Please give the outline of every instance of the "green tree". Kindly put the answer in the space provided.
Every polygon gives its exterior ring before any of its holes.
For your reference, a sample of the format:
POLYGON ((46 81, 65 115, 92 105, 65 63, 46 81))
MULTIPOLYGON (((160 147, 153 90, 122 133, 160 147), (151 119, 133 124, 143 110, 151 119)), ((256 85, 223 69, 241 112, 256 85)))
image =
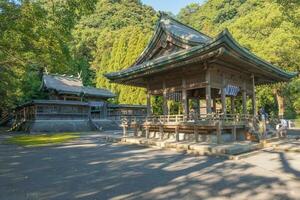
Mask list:
POLYGON ((96 75, 95 80, 95 84, 97 87, 101 87, 109 89, 116 93, 118 97, 116 98, 115 102, 122 103, 141 104, 145 104, 145 93, 143 89, 115 84, 109 83, 109 81, 103 77, 103 74, 120 70, 128 67, 134 63, 134 62, 141 53, 147 44, 152 32, 157 17, 155 11, 148 6, 142 5, 140 1, 136 0, 124 1, 126 0, 100 0, 96 5, 94 12, 81 18, 81 19, 73 31, 73 35, 75 39, 75 43, 74 47, 75 51, 78 55, 84 55, 96 75))
MULTIPOLYGON (((285 1, 277 0, 277 2, 272 1, 248 0, 237 0, 233 1, 221 0, 211 0, 202 5, 193 4, 183 9, 179 14, 179 18, 183 21, 203 32, 214 36, 227 27, 238 42, 257 55, 274 64, 281 67, 285 70, 299 72, 300 54, 300 49, 299 40, 300 42, 299 16, 300 10, 299 1, 285 1)), ((293 94, 293 88, 297 88, 299 77, 287 84, 277 84, 271 87, 267 86, 258 87, 257 90, 258 105, 267 108, 269 112, 274 114, 278 112, 277 101, 282 101, 283 98, 275 98, 287 94, 292 96, 291 100, 285 101, 286 105, 286 117, 295 117, 295 114, 300 112, 299 108, 296 106, 300 100, 300 93, 293 94)))

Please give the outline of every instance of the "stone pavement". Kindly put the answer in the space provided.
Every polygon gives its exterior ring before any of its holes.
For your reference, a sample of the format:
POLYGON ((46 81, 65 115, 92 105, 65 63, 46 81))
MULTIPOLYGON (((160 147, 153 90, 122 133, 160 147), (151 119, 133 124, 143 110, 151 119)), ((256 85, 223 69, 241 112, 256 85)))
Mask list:
MULTIPOLYGON (((71 142, 55 146, 28 148, 20 147, 13 145, 0 144, 0 200, 42 200, 95 199, 99 200, 112 199, 238 199, 262 199, 266 200, 287 199, 300 199, 300 154, 293 152, 264 151, 248 158, 237 161, 227 160, 221 157, 203 156, 193 156, 181 153, 129 145, 122 145, 108 142, 103 135, 101 137, 96 133, 87 133, 82 137, 71 142)), ((5 135, 1 135, 0 142, 4 139, 5 135)))

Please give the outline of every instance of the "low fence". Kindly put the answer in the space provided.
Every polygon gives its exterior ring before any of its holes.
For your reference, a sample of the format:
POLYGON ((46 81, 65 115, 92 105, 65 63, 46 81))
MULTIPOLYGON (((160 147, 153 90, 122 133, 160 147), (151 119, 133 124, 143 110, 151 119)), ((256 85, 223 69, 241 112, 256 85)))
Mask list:
POLYGON ((133 117, 128 116, 121 119, 123 123, 129 123, 127 124, 136 123, 170 123, 168 124, 176 123, 191 122, 195 123, 208 122, 214 121, 231 122, 236 122, 236 123, 253 120, 253 115, 235 114, 219 114, 211 113, 213 114, 208 114, 192 115, 188 116, 184 115, 170 115, 152 116, 148 116, 148 117, 144 116, 136 117, 137 116, 133 117))

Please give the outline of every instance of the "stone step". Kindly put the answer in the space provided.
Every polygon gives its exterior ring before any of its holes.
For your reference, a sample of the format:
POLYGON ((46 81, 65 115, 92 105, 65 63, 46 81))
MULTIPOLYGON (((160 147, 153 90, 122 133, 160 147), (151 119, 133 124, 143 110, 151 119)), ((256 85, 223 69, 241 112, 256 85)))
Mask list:
POLYGON ((93 123, 97 125, 97 126, 101 128, 101 130, 105 131, 108 130, 119 130, 121 129, 120 124, 119 124, 115 121, 107 119, 102 119, 104 120, 93 120, 93 123))
POLYGON ((161 148, 170 149, 182 152, 182 151, 199 155, 220 155, 233 156, 246 153, 257 150, 262 148, 262 144, 258 143, 246 142, 222 144, 220 145, 212 143, 207 143, 179 142, 167 140, 149 139, 133 137, 127 137, 122 139, 122 142, 128 144, 134 144, 146 146, 151 147, 155 146, 161 148))

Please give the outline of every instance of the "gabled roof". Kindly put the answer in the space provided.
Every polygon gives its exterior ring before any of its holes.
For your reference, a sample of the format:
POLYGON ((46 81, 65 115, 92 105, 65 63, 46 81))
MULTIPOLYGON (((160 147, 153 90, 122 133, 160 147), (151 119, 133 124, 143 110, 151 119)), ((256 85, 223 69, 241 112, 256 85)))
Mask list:
POLYGON ((82 96, 89 96, 105 98, 111 98, 116 97, 114 96, 116 95, 109 91, 109 90, 83 86, 82 81, 80 78, 72 77, 73 76, 57 75, 50 75, 44 74, 43 77, 42 84, 42 88, 45 90, 52 90, 60 94, 68 94, 82 96))
MULTIPOLYGON (((227 29, 220 33, 215 39, 211 39, 203 34, 199 32, 195 34, 195 30, 169 17, 163 15, 160 19, 158 27, 156 29, 154 36, 150 43, 136 63, 132 66, 126 69, 116 72, 105 74, 107 78, 114 82, 123 83, 128 84, 128 80, 132 80, 139 77, 148 76, 148 75, 178 67, 181 67, 193 62, 202 62, 208 59, 216 58, 223 59, 228 56, 231 60, 235 60, 241 63, 244 70, 251 73, 258 73, 269 77, 267 81, 259 83, 260 84, 275 82, 286 81, 297 75, 297 73, 290 73, 286 72, 257 56, 241 46, 232 36, 227 29), (160 29, 161 23, 165 24, 165 17, 167 21, 171 21, 170 24, 175 24, 186 31, 190 31, 191 35, 199 35, 197 36, 204 35, 203 43, 198 42, 198 45, 190 46, 188 48, 179 50, 166 55, 163 55, 153 59, 144 59, 153 48, 151 46, 154 41, 159 41, 157 33, 160 29)), ((181 37, 181 41, 183 42, 185 38, 189 39, 194 37, 189 37, 181 37)), ((197 41, 194 39, 187 42, 191 44, 191 41, 197 41)), ((174 30, 174 28, 170 28, 166 30, 174 30)), ((174 35, 176 31, 171 33, 174 35)), ((141 87, 145 85, 137 85, 141 87)), ((179 37, 176 36, 177 40, 179 37)), ((133 85, 135 84, 129 83, 133 85)))
POLYGON ((149 43, 145 49, 139 57, 134 64, 135 65, 141 64, 141 63, 152 59, 157 52, 160 48, 166 48, 167 43, 170 43, 177 47, 174 51, 190 48, 194 46, 201 46, 205 45, 213 40, 208 36, 188 26, 183 24, 175 19, 166 14, 167 13, 160 12, 160 17, 156 25, 155 31, 149 43))

